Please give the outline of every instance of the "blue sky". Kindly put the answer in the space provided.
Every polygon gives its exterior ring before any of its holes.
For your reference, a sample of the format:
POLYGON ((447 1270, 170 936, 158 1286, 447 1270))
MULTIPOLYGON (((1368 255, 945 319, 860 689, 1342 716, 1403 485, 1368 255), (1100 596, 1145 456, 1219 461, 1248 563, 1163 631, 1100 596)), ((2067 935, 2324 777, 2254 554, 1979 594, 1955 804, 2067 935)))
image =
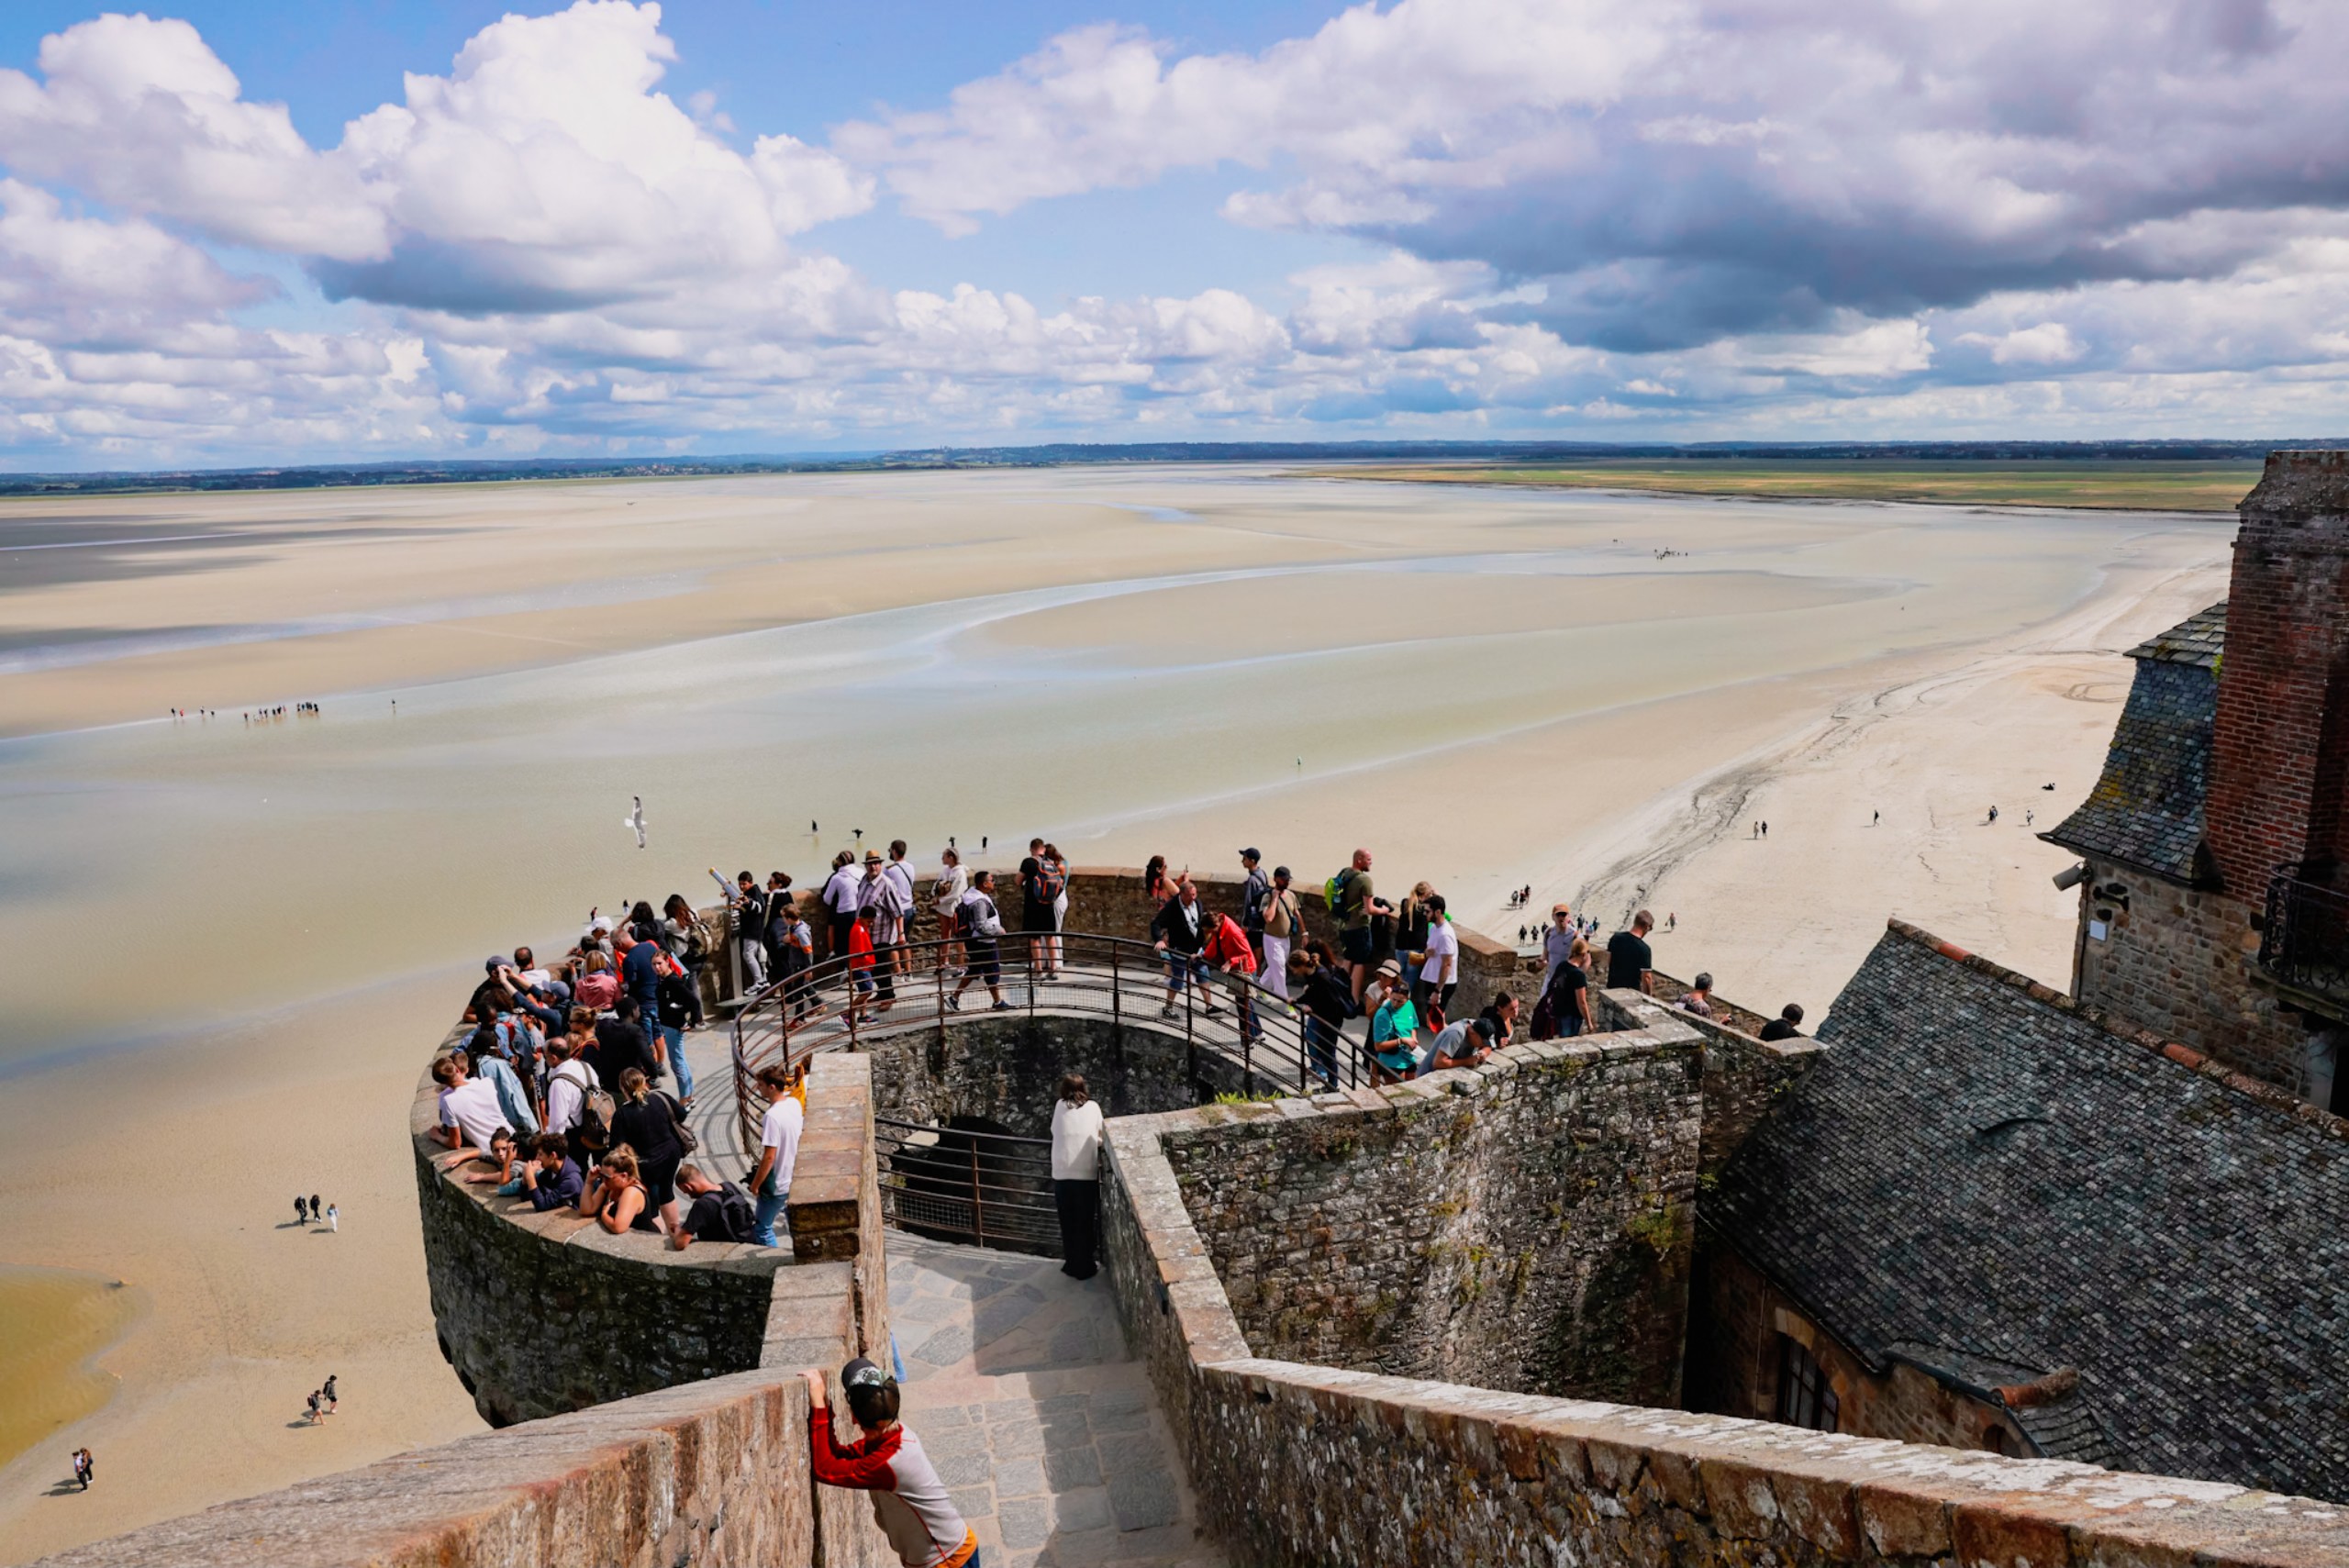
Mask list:
POLYGON ((2325 64, 2349 56, 2343 9, 2293 0, 1839 5, 1827 0, 1405 0, 1390 5, 628 5, 191 4, 129 16, 26 0, 0 14, 0 466, 38 469, 458 454, 785 451, 1023 440, 1401 437, 1706 439, 2337 434, 2349 428, 2349 127, 2325 64))

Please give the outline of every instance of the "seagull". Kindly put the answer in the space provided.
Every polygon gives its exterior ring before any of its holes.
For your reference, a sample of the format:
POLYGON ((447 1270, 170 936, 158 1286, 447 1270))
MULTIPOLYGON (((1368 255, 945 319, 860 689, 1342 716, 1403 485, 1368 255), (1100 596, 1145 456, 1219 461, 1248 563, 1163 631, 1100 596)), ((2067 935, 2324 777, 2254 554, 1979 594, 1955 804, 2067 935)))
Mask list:
POLYGON ((633 829, 640 851, 647 847, 646 828, 640 795, 632 796, 633 807, 631 814, 623 819, 623 826, 633 829))

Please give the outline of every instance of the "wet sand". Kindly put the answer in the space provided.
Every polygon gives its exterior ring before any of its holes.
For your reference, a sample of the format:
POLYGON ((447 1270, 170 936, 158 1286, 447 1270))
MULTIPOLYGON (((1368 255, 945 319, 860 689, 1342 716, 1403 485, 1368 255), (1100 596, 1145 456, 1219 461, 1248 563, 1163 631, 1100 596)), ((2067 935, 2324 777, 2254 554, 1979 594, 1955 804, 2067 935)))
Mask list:
POLYGON ((1701 501, 1289 481, 1244 471, 1163 469, 161 498, 0 511, 0 543, 234 533, 48 562, 0 600, 0 795, 13 827, 0 851, 0 940, 15 952, 90 951, 95 978, 16 986, 0 1016, 0 1261, 106 1271, 146 1291, 153 1309, 99 1364, 123 1380, 118 1396, 0 1472, 0 1555, 21 1556, 473 1429, 476 1418, 432 1342, 402 1117, 407 1088, 491 950, 557 943, 590 906, 703 888, 707 865, 814 874, 851 833, 1008 847, 1041 830, 1078 860, 1227 866, 1251 842, 1317 882, 1358 842, 1377 850, 1382 888, 1431 879, 1472 926, 1513 934, 1506 887, 1586 900, 1609 922, 1640 900, 1679 917, 1658 958, 1752 1006, 1824 1005, 1893 911, 2055 982, 2068 974, 2071 903, 2044 881, 2065 859, 2029 836, 2086 791, 2129 673, 2121 650, 2221 595, 2232 519, 1701 501), (103 1481, 86 1498, 45 1496, 69 1447, 97 1449, 103 1481), (344 1413, 318 1430, 287 1425, 328 1371, 342 1373, 344 1413), (340 1204, 340 1236, 292 1228, 295 1191, 340 1204), (324 716, 245 727, 241 707, 310 698, 324 716), (651 850, 620 828, 630 794, 645 795, 651 850), (224 709, 211 723, 146 717, 173 704, 224 709))

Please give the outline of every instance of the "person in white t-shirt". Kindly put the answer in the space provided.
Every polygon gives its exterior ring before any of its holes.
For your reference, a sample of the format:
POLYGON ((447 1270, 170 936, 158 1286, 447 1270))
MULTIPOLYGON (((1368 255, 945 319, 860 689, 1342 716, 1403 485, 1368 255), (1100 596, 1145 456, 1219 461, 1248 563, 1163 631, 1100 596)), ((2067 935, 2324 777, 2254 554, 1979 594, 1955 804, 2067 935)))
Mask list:
POLYGON ((963 949, 957 933, 958 909, 970 885, 968 874, 961 864, 958 851, 951 846, 941 852, 942 871, 931 886, 931 904, 940 924, 940 964, 946 969, 959 972, 964 962, 963 949))
POLYGON ((1457 989, 1459 941, 1456 929, 1449 919, 1443 896, 1431 894, 1424 902, 1430 919, 1426 954, 1413 997, 1422 1018, 1427 1018, 1431 1006, 1436 1009, 1440 1019, 1448 1016, 1449 1004, 1457 989))
POLYGON ((760 1158, 747 1183, 757 1201, 753 1241, 765 1247, 780 1247, 774 1229, 775 1221, 785 1212, 797 1149, 804 1126, 803 1102, 805 1065, 790 1070, 774 1064, 761 1070, 755 1080, 769 1104, 762 1121, 760 1158))
POLYGON ((444 1085, 440 1095, 440 1126, 434 1130, 438 1140, 452 1149, 462 1149, 468 1143, 479 1150, 487 1151, 494 1137, 502 1130, 512 1136, 494 1084, 488 1079, 470 1079, 462 1054, 451 1054, 437 1059, 431 1071, 436 1081, 444 1085))
POLYGON ((1099 1208, 1098 1159, 1105 1118, 1099 1105, 1090 1102, 1086 1081, 1079 1074, 1063 1076, 1052 1120, 1052 1172, 1055 1203, 1063 1247, 1062 1272, 1078 1280, 1091 1279, 1098 1271, 1099 1208))
POLYGON ((544 1131, 568 1136, 584 1115, 586 1095, 602 1087, 593 1066, 579 1056, 580 1036, 566 1034, 549 1041, 548 1051, 554 1062, 547 1080, 547 1112, 544 1131))

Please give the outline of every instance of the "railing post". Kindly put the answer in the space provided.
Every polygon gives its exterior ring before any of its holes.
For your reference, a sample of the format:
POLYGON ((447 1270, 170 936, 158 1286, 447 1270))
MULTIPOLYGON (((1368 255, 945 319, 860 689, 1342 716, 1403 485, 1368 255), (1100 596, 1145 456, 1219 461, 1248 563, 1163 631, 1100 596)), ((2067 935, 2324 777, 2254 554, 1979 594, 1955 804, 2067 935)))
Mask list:
POLYGON ((972 1227, 974 1242, 984 1246, 985 1235, 983 1202, 981 1192, 976 1137, 968 1137, 967 1145, 969 1151, 972 1202, 972 1227))
POLYGON ((1114 942, 1110 949, 1110 979, 1111 1008, 1113 1026, 1122 1029, 1122 987, 1119 948, 1114 942))

